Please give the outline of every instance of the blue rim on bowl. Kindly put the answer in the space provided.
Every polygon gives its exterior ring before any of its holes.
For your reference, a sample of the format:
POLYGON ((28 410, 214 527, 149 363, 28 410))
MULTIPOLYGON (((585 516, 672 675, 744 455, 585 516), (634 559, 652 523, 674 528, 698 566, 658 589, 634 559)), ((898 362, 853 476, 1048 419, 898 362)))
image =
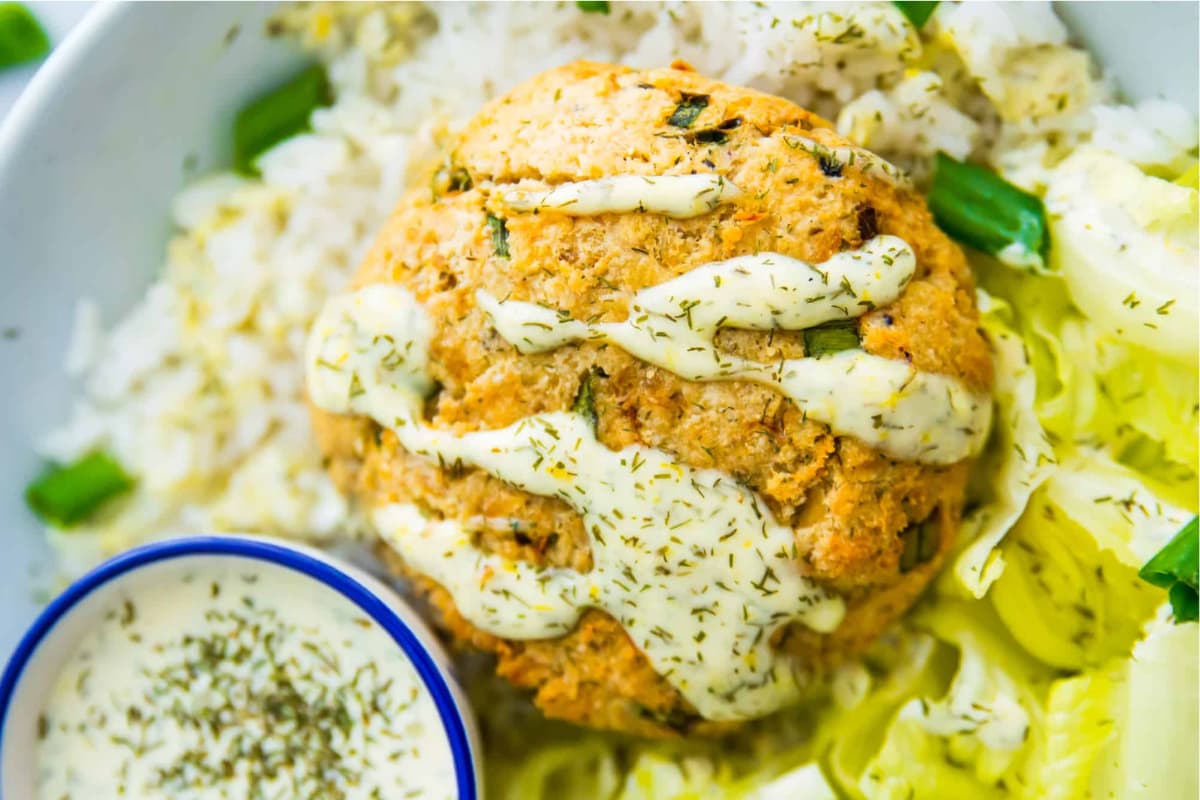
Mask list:
POLYGON ((0 753, 3 749, 5 724, 16 688, 25 669, 40 643, 61 619, 81 601, 102 585, 137 568, 158 562, 189 555, 226 555, 266 561, 296 571, 321 582, 343 595, 366 613, 391 636, 412 663, 435 703, 451 748, 459 800, 478 800, 473 754, 466 727, 450 687, 434 659, 403 619, 372 591, 353 577, 333 565, 295 549, 265 541, 237 537, 201 536, 176 539, 135 548, 106 562, 73 583, 47 606, 20 640, 0 679, 0 753))

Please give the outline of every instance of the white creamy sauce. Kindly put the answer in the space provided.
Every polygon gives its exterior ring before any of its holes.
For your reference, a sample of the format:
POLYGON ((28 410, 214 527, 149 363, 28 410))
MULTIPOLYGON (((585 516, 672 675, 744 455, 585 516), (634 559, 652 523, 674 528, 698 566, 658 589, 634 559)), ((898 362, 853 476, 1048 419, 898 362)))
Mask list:
POLYGON ((869 150, 852 146, 844 146, 830 147, 807 137, 796 135, 784 135, 783 140, 790 148, 808 153, 821 164, 822 170, 833 177, 842 175, 842 167, 849 166, 856 168, 864 175, 875 177, 900 188, 910 188, 911 182, 904 171, 869 150))
POLYGON ((48 800, 117 798, 197 800, 258 797, 453 798, 458 795, 452 755, 438 711, 411 663, 391 637, 343 596, 285 568, 248 559, 211 558, 155 568, 153 575, 129 581, 129 589, 78 645, 57 680, 39 722, 38 797, 48 800))
POLYGON ((584 216, 613 213, 648 212, 678 218, 690 218, 709 213, 723 203, 737 199, 742 194, 736 186, 721 176, 712 173, 671 176, 619 176, 562 184, 545 191, 511 189, 502 194, 502 201, 511 210, 519 212, 553 211, 574 216, 584 216))
POLYGON ((367 415, 393 430, 406 450, 438 462, 475 466, 525 491, 562 500, 580 513, 589 537, 594 569, 585 574, 509 560, 483 551, 472 542, 472 528, 462 522, 425 520, 412 506, 394 505, 375 510, 379 532, 414 567, 448 588, 463 616, 482 629, 508 638, 548 638, 570 631, 586 607, 602 608, 620 622, 654 667, 708 719, 738 719, 766 714, 796 697, 801 676, 769 644, 774 631, 797 620, 819 631, 833 631, 844 615, 843 601, 824 592, 800 573, 793 530, 777 522, 760 498, 718 471, 691 469, 658 450, 634 446, 615 452, 598 441, 584 416, 565 412, 535 415, 503 429, 458 435, 429 428, 420 421, 421 402, 429 383, 422 371, 429 327, 423 310, 406 290, 392 285, 374 285, 330 301, 315 324, 309 344, 308 387, 313 403, 331 412, 367 415))
POLYGON ((713 341, 721 328, 802 330, 830 321, 854 318, 897 299, 915 271, 915 255, 905 242, 893 236, 877 236, 855 251, 843 251, 818 266, 771 252, 706 264, 664 283, 637 292, 631 300, 628 318, 622 323, 584 323, 533 303, 497 300, 481 291, 477 301, 489 313, 498 332, 522 353, 542 352, 580 339, 613 343, 636 357, 693 381, 746 380, 774 388, 797 404, 807 416, 828 424, 835 433, 854 437, 897 458, 939 464, 953 463, 978 451, 984 444, 990 423, 991 401, 951 377, 917 371, 904 362, 850 349, 827 356, 760 363, 722 352, 713 341))

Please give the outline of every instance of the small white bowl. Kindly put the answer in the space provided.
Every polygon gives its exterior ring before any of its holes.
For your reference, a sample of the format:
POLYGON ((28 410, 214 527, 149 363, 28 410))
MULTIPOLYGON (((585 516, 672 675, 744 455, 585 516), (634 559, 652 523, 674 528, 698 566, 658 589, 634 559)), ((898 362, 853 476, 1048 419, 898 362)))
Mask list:
POLYGON ((453 759, 459 800, 479 800, 483 797, 480 770, 482 752, 473 716, 462 692, 452 676, 449 657, 416 613, 393 591, 363 571, 316 549, 268 538, 233 536, 199 536, 163 541, 132 550, 106 562, 74 583, 47 607, 22 638, 0 678, 0 798, 35 798, 38 720, 59 675, 82 637, 94 627, 119 594, 132 592, 159 568, 177 566, 181 559, 214 557, 263 562, 279 566, 329 587, 349 600, 389 635, 411 663, 437 707, 453 759))

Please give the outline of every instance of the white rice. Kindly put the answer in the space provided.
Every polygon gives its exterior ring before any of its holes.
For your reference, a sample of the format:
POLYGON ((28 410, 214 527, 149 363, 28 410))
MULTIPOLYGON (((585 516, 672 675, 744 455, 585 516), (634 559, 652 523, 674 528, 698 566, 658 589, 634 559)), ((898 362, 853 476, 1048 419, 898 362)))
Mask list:
POLYGON ((325 298, 345 283, 403 189, 409 168, 486 101, 539 71, 581 58, 661 67, 680 57, 705 74, 788 97, 836 121, 844 132, 923 177, 935 151, 984 158, 1021 186, 1037 187, 1055 161, 1088 136, 1149 166, 1177 165, 1197 139, 1192 115, 1160 101, 1137 108, 1107 105, 1112 94, 1084 53, 1069 47, 1048 3, 941 5, 928 27, 933 36, 924 45, 893 4, 614 3, 610 16, 581 13, 573 3, 446 5, 428 7, 319 4, 285 11, 284 28, 328 63, 337 103, 314 114, 311 133, 280 144, 261 160, 261 181, 220 174, 198 182, 175 201, 172 213, 180 231, 168 247, 163 272, 138 305, 102 335, 95 306, 82 302, 66 368, 84 379, 71 419, 44 439, 46 457, 67 462, 95 448, 106 448, 139 480, 137 490, 90 524, 67 533, 48 532, 68 573, 146 539, 189 531, 249 531, 322 542, 359 535, 361 526, 325 475, 310 432, 300 360, 306 329, 325 298), (1040 65, 1033 74, 1013 67, 1026 62, 1040 65))

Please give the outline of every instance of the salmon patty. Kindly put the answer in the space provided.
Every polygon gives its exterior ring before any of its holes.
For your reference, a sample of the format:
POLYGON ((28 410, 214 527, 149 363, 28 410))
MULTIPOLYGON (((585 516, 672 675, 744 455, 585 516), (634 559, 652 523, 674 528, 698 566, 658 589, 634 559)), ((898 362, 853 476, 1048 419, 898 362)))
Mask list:
MULTIPOLYGON (((670 281, 708 263, 770 251, 818 266, 885 234, 903 240, 915 256, 915 271, 896 300, 863 312, 852 327, 864 352, 906 363, 915 372, 946 376, 985 396, 993 380, 990 351, 979 326, 972 279, 962 252, 935 225, 923 199, 889 168, 836 134, 828 122, 780 98, 713 81, 685 69, 643 70, 581 62, 544 73, 487 105, 408 190, 363 263, 354 285, 395 284, 412 293, 430 320, 424 423, 455 434, 503 428, 536 414, 569 410, 585 398, 598 441, 615 451, 637 445, 658 449, 690 469, 719 471, 761 498, 777 522, 794 530, 794 561, 804 576, 845 601, 845 617, 826 633, 793 622, 773 632, 772 645, 811 675, 864 648, 915 601, 951 549, 962 511, 968 462, 932 463, 898 458, 853 436, 837 434, 774 387, 747 380, 691 381, 608 342, 589 339, 525 354, 499 333, 477 294, 534 303, 588 324, 625 322, 634 293, 670 281), (737 196, 692 216, 641 211, 582 214, 551 208, 516 214, 503 195, 515 189, 533 192, 614 176, 677 176, 714 174, 738 188, 737 196)), ((562 499, 523 491, 476 466, 442 463, 405 451, 394 432, 365 418, 313 411, 318 439, 338 487, 368 508, 412 503, 431 519, 461 522, 482 550, 520 562, 587 572, 593 567, 591 540, 578 511, 562 499)), ((391 548, 380 546, 387 560, 428 595, 440 623, 456 640, 496 654, 498 674, 531 691, 545 714, 591 726, 653 736, 726 731, 735 721, 704 719, 669 679, 659 674, 619 621, 601 609, 589 608, 569 632, 550 638, 518 639, 495 636, 467 620, 447 588, 413 569, 391 548)), ((768 365, 806 356, 803 331, 721 329, 714 342, 723 352, 768 365)))

